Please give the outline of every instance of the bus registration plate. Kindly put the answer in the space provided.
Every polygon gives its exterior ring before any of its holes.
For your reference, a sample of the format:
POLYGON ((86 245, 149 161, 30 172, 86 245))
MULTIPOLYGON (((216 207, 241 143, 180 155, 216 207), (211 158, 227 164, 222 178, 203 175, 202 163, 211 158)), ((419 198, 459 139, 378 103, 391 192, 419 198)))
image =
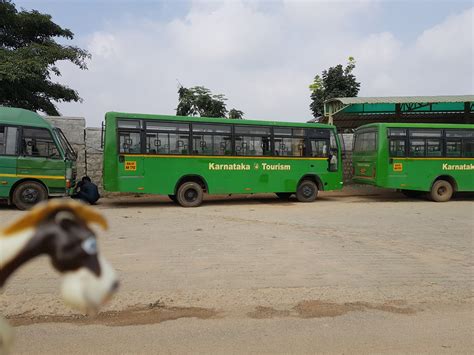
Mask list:
POLYGON ((394 163, 393 166, 393 171, 395 171, 399 172, 403 171, 403 164, 401 163, 394 163))
POLYGON ((125 164, 125 170, 128 171, 136 171, 136 161, 126 161, 125 164))

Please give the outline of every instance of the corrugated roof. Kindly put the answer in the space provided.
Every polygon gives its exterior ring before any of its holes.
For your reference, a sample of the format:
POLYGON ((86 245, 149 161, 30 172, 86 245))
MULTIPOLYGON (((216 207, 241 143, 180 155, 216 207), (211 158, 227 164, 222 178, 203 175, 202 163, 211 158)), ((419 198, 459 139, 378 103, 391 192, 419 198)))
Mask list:
POLYGON ((395 104, 398 103, 428 103, 451 102, 451 103, 458 102, 474 102, 474 95, 449 95, 447 96, 412 96, 390 97, 351 97, 333 98, 325 101, 326 103, 338 101, 345 105, 354 104, 374 104, 391 103, 395 104))

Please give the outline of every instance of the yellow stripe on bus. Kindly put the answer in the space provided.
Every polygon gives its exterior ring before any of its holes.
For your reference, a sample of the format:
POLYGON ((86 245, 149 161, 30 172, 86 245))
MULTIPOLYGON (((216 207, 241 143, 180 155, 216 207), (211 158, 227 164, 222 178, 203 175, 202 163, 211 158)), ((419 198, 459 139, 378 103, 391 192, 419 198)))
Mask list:
POLYGON ((326 160, 329 158, 293 157, 271 157, 263 156, 259 157, 253 156, 207 156, 201 155, 203 156, 195 155, 171 155, 141 154, 122 154, 123 156, 128 157, 140 157, 151 158, 149 157, 158 158, 193 158, 197 159, 201 158, 214 159, 253 159, 276 160, 326 160))
POLYGON ((31 178, 42 179, 61 180, 65 180, 65 177, 63 176, 59 176, 41 175, 37 175, 17 174, 0 174, 0 177, 4 177, 23 178, 31 178))

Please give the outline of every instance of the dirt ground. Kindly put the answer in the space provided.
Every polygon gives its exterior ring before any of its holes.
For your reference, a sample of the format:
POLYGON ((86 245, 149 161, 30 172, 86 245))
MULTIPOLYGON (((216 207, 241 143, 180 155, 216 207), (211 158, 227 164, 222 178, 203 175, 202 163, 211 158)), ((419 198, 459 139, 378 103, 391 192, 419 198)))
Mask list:
MULTIPOLYGON (((269 195, 213 198, 198 208, 184 209, 163 197, 120 197, 105 199, 96 207, 108 217, 111 228, 99 235, 101 251, 119 272, 122 286, 116 297, 96 318, 78 316, 65 307, 59 297, 59 278, 44 257, 32 262, 15 274, 0 297, 0 311, 16 328, 16 354, 165 353, 470 353, 474 345, 473 273, 474 207, 472 196, 461 196, 448 203, 435 203, 421 199, 408 199, 394 192, 348 188, 341 192, 321 193, 317 202, 307 204, 280 201, 269 195)), ((0 206, 0 226, 23 212, 0 206)))

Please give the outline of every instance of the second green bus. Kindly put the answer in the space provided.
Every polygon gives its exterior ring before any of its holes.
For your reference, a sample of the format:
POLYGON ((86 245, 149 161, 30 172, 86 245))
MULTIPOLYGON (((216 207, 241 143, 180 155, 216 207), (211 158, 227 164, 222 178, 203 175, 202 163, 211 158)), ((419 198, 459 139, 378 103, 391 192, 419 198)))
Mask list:
POLYGON ((240 194, 273 193, 285 200, 295 193, 298 201, 307 202, 315 200, 319 190, 334 190, 342 188, 342 170, 341 151, 335 127, 321 124, 236 120, 213 118, 169 116, 110 112, 106 114, 103 175, 104 187, 107 191, 146 193, 166 195, 186 207, 200 206, 204 194, 240 194))

